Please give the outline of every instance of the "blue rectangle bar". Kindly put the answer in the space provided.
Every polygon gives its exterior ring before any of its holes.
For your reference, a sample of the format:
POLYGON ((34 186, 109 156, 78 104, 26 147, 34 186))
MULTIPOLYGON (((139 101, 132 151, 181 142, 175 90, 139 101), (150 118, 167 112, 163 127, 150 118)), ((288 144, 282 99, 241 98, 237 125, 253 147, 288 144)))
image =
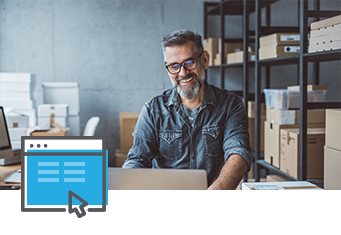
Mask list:
POLYGON ((59 182, 59 178, 38 178, 38 182, 59 182))
POLYGON ((85 162, 64 162, 64 166, 85 166, 85 162))
POLYGON ((38 174, 59 174, 59 170, 38 170, 38 174))
POLYGON ((59 162, 38 162, 38 166, 59 166, 59 162))
POLYGON ((64 170, 64 174, 85 174, 85 170, 64 170))
POLYGON ((38 149, 33 150, 29 149, 29 150, 26 151, 29 152, 57 152, 55 153, 61 152, 65 153, 66 152, 75 153, 82 152, 80 153, 87 152, 92 152, 92 153, 96 152, 100 153, 103 151, 101 150, 36 150, 38 149))
POLYGON ((85 182, 85 178, 64 178, 64 182, 85 182))

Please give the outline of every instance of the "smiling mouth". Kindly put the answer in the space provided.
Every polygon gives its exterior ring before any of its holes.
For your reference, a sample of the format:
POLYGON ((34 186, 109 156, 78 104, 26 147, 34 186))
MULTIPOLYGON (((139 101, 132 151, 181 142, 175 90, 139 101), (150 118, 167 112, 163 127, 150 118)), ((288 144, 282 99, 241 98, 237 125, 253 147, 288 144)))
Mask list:
POLYGON ((194 76, 191 77, 187 79, 183 79, 179 81, 182 83, 188 83, 193 80, 194 76))

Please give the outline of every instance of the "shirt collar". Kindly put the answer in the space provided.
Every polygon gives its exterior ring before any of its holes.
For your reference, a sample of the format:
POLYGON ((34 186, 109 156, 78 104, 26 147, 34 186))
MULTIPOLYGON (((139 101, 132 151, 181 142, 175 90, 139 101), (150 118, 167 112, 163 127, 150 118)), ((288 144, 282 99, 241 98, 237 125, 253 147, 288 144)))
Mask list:
MULTIPOLYGON (((205 93, 203 103, 203 104, 201 105, 206 106, 206 104, 211 104, 215 106, 216 106, 216 97, 214 93, 211 85, 209 85, 205 80, 205 93)), ((172 92, 168 100, 165 104, 167 106, 175 105, 178 106, 181 104, 181 100, 176 89, 174 88, 173 87, 172 92)))

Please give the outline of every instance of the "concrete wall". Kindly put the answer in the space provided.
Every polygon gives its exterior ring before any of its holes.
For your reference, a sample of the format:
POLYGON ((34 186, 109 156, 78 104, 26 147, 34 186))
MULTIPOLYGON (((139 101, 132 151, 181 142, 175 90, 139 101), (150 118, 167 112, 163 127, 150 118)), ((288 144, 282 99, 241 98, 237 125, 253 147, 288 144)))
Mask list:
MULTIPOLYGON (((114 165, 113 152, 119 148, 119 111, 139 112, 144 102, 171 86, 168 76, 164 68, 162 52, 159 43, 163 35, 173 30, 183 28, 196 29, 199 33, 203 34, 203 0, 195 0, 176 1, 170 0, 138 1, 112 0, 1 0, 0 5, 0 72, 28 72, 34 75, 36 87, 34 97, 38 105, 42 103, 42 95, 41 84, 45 82, 76 82, 80 83, 81 117, 81 130, 83 130, 86 122, 91 116, 99 116, 101 120, 95 136, 105 136, 109 153, 109 165, 114 165)), ((334 62, 328 66, 327 81, 321 79, 321 83, 327 83, 335 87, 334 98, 339 100, 340 80, 339 62, 334 62)), ((276 79, 271 81, 273 86, 278 87, 287 85, 287 78, 292 79, 296 73, 286 66, 272 69, 272 74, 276 79)), ((227 71, 226 88, 234 90, 241 89, 241 69, 232 69, 227 71)), ((298 4, 287 5, 280 3, 277 7, 289 25, 297 23, 294 18, 298 13, 288 10, 298 4)), ((235 22, 227 31, 241 37, 241 24, 240 19, 231 19, 228 23, 235 22)), ((220 36, 216 31, 218 23, 215 19, 210 19, 211 25, 210 36, 220 36)), ((219 85, 219 73, 209 70, 210 81, 219 85)), ((253 86, 253 69, 250 73, 250 86, 253 86)), ((275 14, 274 19, 281 23, 279 16, 275 14)), ((336 1, 329 1, 332 6, 336 1)))

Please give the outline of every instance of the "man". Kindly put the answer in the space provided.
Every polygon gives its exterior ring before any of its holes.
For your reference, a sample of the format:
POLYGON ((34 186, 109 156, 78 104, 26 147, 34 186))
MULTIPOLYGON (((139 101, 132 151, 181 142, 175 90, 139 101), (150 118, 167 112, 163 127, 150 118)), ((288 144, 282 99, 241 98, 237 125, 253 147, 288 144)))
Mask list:
POLYGON ((165 91, 160 95, 153 98, 144 104, 133 134, 134 138, 134 143, 122 168, 169 168, 192 169, 205 169, 207 173, 209 189, 235 189, 245 173, 249 170, 251 161, 248 128, 244 105, 241 98, 235 94, 208 84, 205 80, 205 71, 208 67, 210 54, 203 49, 201 35, 189 30, 179 30, 166 35, 161 42, 164 56, 164 62, 174 88, 165 91))

